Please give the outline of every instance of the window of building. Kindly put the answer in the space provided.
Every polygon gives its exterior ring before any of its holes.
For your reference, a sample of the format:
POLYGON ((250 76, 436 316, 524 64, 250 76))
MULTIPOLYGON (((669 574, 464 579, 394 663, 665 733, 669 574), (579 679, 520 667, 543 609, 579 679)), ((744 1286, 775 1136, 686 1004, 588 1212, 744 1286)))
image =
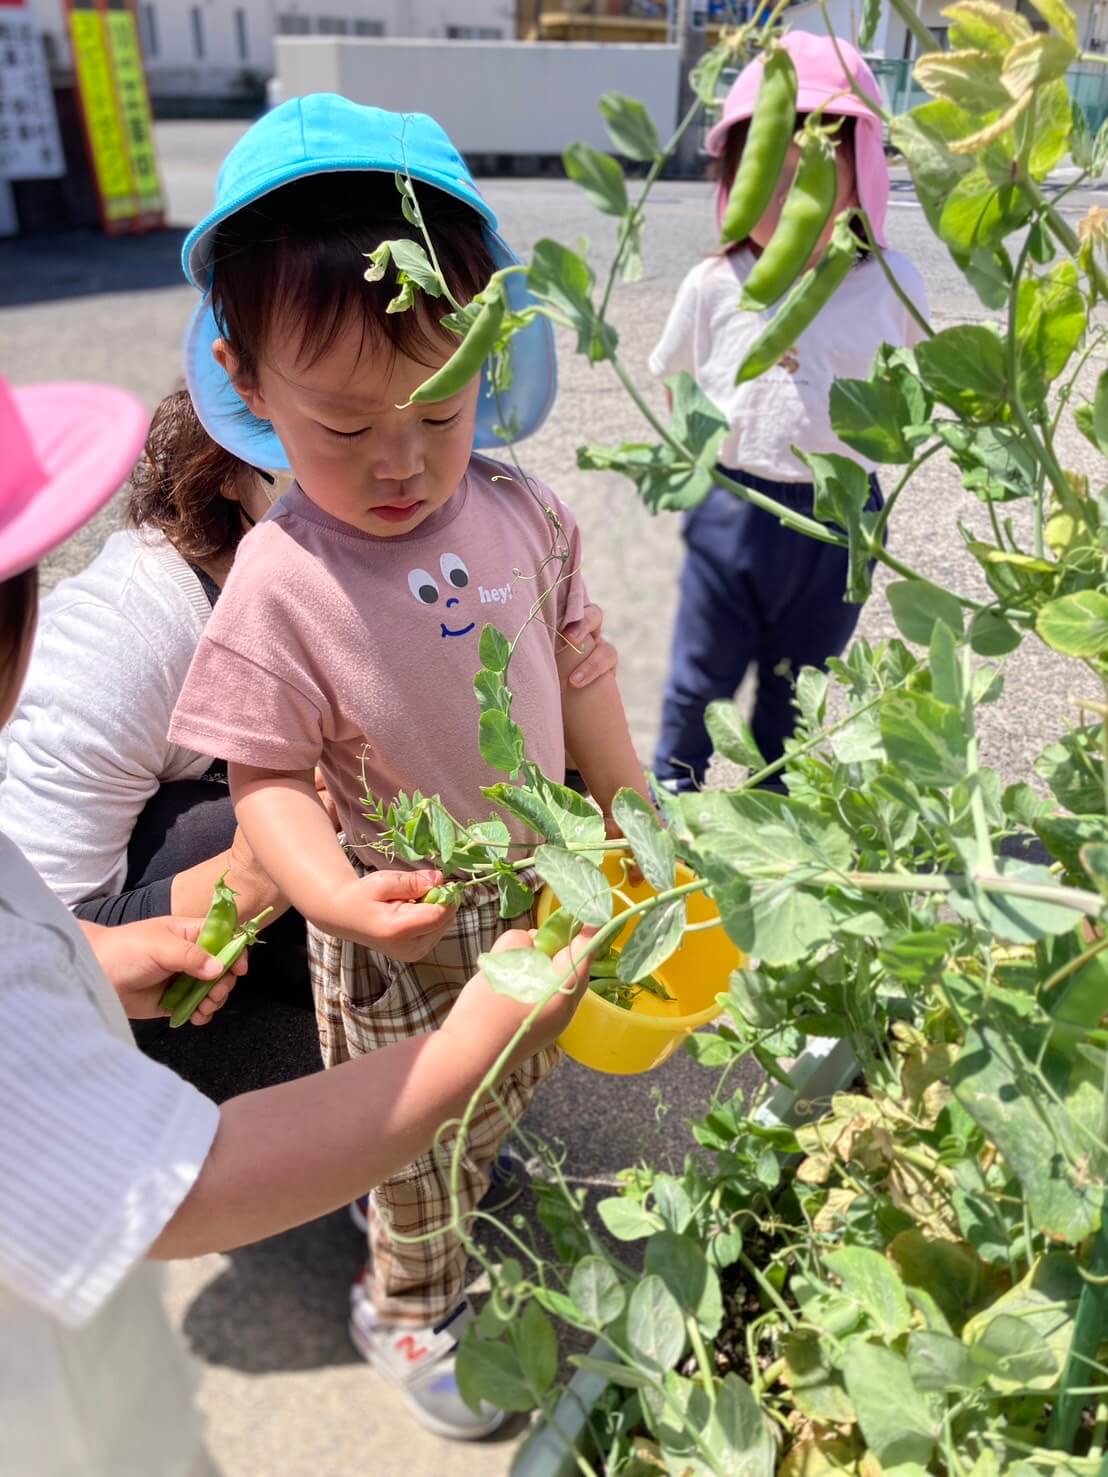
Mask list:
POLYGON ((319 16, 316 22, 316 29, 320 35, 345 35, 349 33, 349 20, 342 18, 319 16))
POLYGON ((205 44, 203 18, 203 14, 200 6, 191 6, 190 11, 190 18, 192 34, 194 55, 199 61, 205 57, 205 44))
POLYGON ((277 33, 284 35, 300 35, 309 34, 311 30, 311 17, 288 13, 277 15, 277 33))
POLYGON ((487 41, 503 40, 503 32, 501 28, 481 26, 467 26, 447 25, 446 30, 447 39, 487 41))
POLYGON ((1046 20, 1028 0, 1017 0, 1015 7, 1016 12, 1024 17, 1029 23, 1033 31, 1040 32, 1046 32, 1049 28, 1046 20))
POLYGON ((353 34, 357 36, 372 36, 377 37, 385 35, 385 27, 383 21, 375 20, 356 19, 352 22, 353 28, 353 34))
POLYGON ((157 56, 158 50, 158 30, 156 9, 154 3, 142 3, 139 7, 139 12, 138 16, 141 46, 144 55, 151 58, 157 56))
POLYGON ((237 6, 234 12, 235 30, 238 59, 247 62, 249 54, 247 20, 245 9, 237 6))

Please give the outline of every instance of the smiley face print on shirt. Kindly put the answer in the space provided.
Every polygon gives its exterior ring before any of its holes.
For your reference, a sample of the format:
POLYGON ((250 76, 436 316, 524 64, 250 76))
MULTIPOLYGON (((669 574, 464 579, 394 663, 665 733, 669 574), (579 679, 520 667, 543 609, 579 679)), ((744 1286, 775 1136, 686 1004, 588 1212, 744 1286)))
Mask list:
POLYGON ((471 603, 475 593, 480 604, 505 605, 512 600, 514 592, 511 584, 488 588, 479 584, 472 588, 469 570, 463 560, 455 553, 442 553, 439 562, 440 578, 421 567, 410 569, 407 578, 409 591, 420 604, 439 608, 447 612, 458 612, 447 619, 440 619, 441 639, 464 637, 475 632, 477 620, 464 621, 463 601, 468 590, 471 603))

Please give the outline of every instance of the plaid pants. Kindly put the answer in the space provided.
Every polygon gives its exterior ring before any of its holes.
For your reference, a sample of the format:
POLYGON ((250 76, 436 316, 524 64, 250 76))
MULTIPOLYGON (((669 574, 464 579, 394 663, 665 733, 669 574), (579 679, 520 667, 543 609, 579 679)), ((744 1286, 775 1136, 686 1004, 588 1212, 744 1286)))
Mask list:
MULTIPOLYGON (((415 964, 402 963, 362 945, 330 936, 308 924, 309 964, 324 1064, 328 1067, 438 1027, 446 1017, 465 983, 477 972, 477 959, 511 926, 529 926, 529 915, 508 922, 499 917, 499 898, 493 885, 469 888, 449 930, 430 953, 415 964)), ((448 1221, 450 1166, 455 1136, 444 1135, 437 1148, 419 1157, 404 1172, 376 1186, 370 1196, 367 1289, 377 1315, 387 1321, 420 1326, 435 1323, 456 1307, 465 1288, 465 1253, 457 1236, 449 1232, 416 1244, 397 1242, 392 1233, 423 1235, 448 1221)), ((459 1184, 461 1214, 474 1210, 486 1191, 497 1151, 558 1059, 557 1047, 545 1048, 527 1061, 480 1104, 470 1124, 459 1184)))

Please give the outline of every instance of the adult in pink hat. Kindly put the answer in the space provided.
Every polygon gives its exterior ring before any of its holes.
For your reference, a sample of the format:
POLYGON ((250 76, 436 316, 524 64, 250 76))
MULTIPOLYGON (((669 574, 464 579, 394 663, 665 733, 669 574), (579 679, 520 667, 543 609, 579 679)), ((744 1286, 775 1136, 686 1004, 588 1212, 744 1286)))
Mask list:
MULTIPOLYGON (((442 1026, 336 1070, 217 1103, 136 1049, 127 1018, 155 1015, 166 978, 180 971, 211 979, 222 967, 195 943, 201 920, 158 918, 112 928, 78 924, 8 837, 0 833, 0 1262, 0 1389, 8 1394, 0 1427, 0 1472, 58 1477, 200 1477, 213 1471, 199 1446, 186 1354, 168 1326, 152 1261, 231 1249, 335 1210, 429 1149, 441 1124, 457 1117, 530 1011, 489 990, 480 975, 468 982, 442 1026)), ((124 392, 79 383, 13 389, 0 378, 0 728, 11 715, 34 632, 38 562, 109 500, 139 451, 148 419, 140 404, 124 392)), ((557 996, 507 1065, 508 1072, 565 1030, 579 996, 557 996)), ((205 1021, 226 997, 232 981, 219 978, 194 1022, 205 1021)), ((529 947, 532 935, 519 930, 503 934, 494 948, 529 947)), ((573 967, 567 951, 556 963, 569 977, 573 967)))
MULTIPOLYGON (((687 551, 653 771, 675 792, 701 786, 713 748, 704 719, 709 702, 732 700, 751 666, 758 676, 751 731, 766 763, 778 760, 795 726, 793 683, 802 666, 821 667, 847 647, 861 609, 846 599, 848 566, 844 549, 809 539, 721 484, 685 513, 683 530, 687 551)), ((758 378, 736 385, 736 372, 777 308, 739 309, 743 286, 774 234, 798 166, 801 151, 794 139, 763 215, 746 240, 731 242, 694 264, 682 284, 649 367, 663 379, 686 371, 729 422, 718 460, 728 478, 812 518, 816 496, 806 456, 833 453, 860 461, 871 479, 866 511, 876 513, 882 499, 873 464, 855 455, 834 435, 828 403, 835 378, 867 378, 878 347, 913 345, 921 332, 867 246, 856 216, 859 258, 828 304, 776 365, 758 378)), ((889 181, 880 120, 858 94, 880 100, 875 79, 852 45, 825 35, 791 32, 781 39, 797 73, 796 129, 817 109, 824 124, 840 123, 834 134, 838 195, 815 256, 822 251, 841 212, 864 208, 877 243, 885 248, 889 181)), ((719 162, 713 198, 717 233, 743 154, 766 63, 760 56, 741 71, 705 144, 719 162)), ((927 303, 921 277, 908 258, 889 250, 884 261, 907 295, 922 308, 927 303)))

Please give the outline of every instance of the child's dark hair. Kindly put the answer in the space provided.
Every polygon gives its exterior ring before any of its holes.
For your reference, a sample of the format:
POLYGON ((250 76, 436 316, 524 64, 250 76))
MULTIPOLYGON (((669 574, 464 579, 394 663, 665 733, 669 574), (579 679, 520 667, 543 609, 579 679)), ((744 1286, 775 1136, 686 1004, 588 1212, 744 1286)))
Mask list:
POLYGON ((0 582, 0 707, 5 708, 19 695, 9 690, 16 679, 16 672, 24 644, 34 623, 38 605, 38 566, 33 566, 0 582))
MULTIPOLYGON (((231 216, 220 226, 215 239, 211 289, 215 317, 239 361, 239 373, 248 381, 254 378, 270 331, 276 322, 295 326, 300 335, 299 356, 310 365, 328 352, 350 319, 360 322, 363 341, 432 365, 441 354, 443 331, 437 325, 452 308, 447 299, 416 291, 414 308, 389 314, 386 307, 399 290, 391 263, 380 282, 366 283, 367 255, 385 240, 403 238, 422 243, 421 233, 404 218, 394 176, 367 172, 330 172, 303 178, 270 193, 231 216)), ((484 287, 495 268, 478 213, 440 190, 415 182, 417 200, 445 279, 456 299, 467 303, 484 287)))
MULTIPOLYGON (((723 190, 729 193, 735 179, 749 132, 750 119, 742 119, 735 122, 727 132, 723 151, 713 171, 723 190)), ((847 150, 851 162, 856 166, 856 152, 855 137, 856 119, 851 115, 839 115, 824 113, 824 119, 828 122, 840 117, 842 125, 837 134, 838 147, 847 150)), ((860 244, 862 254, 869 250, 863 226, 856 220, 851 224, 860 244)), ((749 242, 732 242, 721 249, 721 255, 729 255, 749 242)), ((802 128, 808 116, 806 113, 797 113, 795 130, 802 128)))
POLYGON ((158 528, 186 561, 202 564, 236 547, 243 533, 239 501, 226 496, 251 469, 209 437, 198 419, 187 390, 181 388, 165 397, 155 411, 142 456, 132 474, 127 520, 137 529, 158 528))

